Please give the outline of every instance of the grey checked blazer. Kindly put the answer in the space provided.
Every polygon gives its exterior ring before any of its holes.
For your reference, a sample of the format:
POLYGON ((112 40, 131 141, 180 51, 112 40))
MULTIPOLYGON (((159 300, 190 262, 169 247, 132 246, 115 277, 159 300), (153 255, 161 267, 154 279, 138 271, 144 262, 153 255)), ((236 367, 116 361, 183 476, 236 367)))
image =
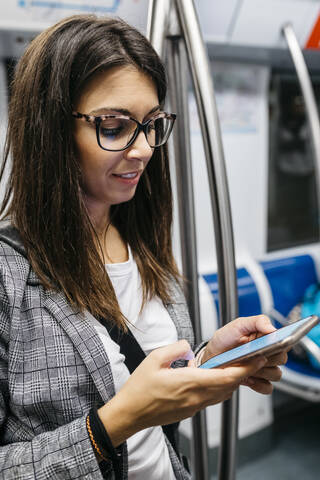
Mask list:
MULTIPOLYGON (((0 229, 0 479, 9 480, 84 479, 88 480, 113 479, 114 475, 111 463, 103 462, 104 467, 99 467, 88 436, 85 420, 90 408, 95 404, 99 407, 110 400, 115 393, 109 359, 100 339, 90 321, 90 313, 81 314, 73 310, 62 293, 45 290, 29 264, 17 231, 10 224, 1 222, 0 229)), ((186 338, 193 346, 193 334, 183 294, 177 284, 172 284, 173 302, 166 307, 177 328, 179 339, 186 338)), ((174 471, 177 479, 186 480, 190 478, 172 449, 171 445, 167 442, 174 471)), ((123 479, 127 479, 128 462, 126 443, 122 447, 123 479)))

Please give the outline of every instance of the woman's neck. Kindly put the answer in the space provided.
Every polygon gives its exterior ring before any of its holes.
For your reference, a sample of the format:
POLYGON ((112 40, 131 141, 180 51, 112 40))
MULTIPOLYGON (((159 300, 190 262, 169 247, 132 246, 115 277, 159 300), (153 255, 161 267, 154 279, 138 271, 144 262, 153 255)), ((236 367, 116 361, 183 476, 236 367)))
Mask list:
POLYGON ((90 219, 93 225, 99 240, 100 245, 99 252, 104 263, 120 263, 128 260, 128 253, 127 246, 121 237, 118 231, 110 222, 110 206, 107 206, 103 203, 95 202, 85 196, 85 201, 90 219), (101 247, 102 253, 100 250, 101 247))
POLYGON ((107 226, 110 224, 110 206, 105 204, 106 203, 96 201, 91 199, 91 198, 84 194, 84 202, 86 206, 90 219, 99 238, 105 234, 107 226))
POLYGON ((99 240, 102 248, 104 259, 102 260, 106 263, 120 263, 124 262, 128 260, 128 250, 126 244, 121 237, 117 229, 111 224, 110 224, 105 232, 103 236, 99 236, 99 240))

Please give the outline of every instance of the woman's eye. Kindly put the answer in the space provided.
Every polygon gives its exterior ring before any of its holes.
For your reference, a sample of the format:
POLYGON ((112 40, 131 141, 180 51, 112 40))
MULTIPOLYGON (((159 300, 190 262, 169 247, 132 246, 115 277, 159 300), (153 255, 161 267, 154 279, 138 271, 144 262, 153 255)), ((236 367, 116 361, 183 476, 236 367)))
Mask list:
POLYGON ((120 134, 122 128, 118 127, 119 128, 110 128, 102 127, 101 125, 100 130, 101 135, 105 136, 106 137, 114 137, 120 134))

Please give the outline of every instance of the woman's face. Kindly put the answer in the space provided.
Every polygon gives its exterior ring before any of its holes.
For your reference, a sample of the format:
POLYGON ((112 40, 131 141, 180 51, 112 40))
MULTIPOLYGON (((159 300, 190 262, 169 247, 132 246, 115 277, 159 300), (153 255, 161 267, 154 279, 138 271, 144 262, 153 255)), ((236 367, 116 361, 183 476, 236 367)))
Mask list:
MULTIPOLYGON (((91 213, 103 210, 108 213, 110 206, 128 201, 133 197, 140 177, 152 155, 153 151, 147 142, 144 133, 140 132, 134 143, 124 151, 116 152, 106 151, 100 148, 97 142, 95 124, 75 119, 74 134, 75 144, 82 171, 82 188, 86 204, 91 213), (131 174, 129 179, 122 176, 127 174, 131 174)), ((155 84, 148 76, 133 67, 116 67, 96 75, 84 88, 75 109, 81 113, 97 116, 107 114, 127 114, 142 123, 159 111, 160 107, 155 84)))

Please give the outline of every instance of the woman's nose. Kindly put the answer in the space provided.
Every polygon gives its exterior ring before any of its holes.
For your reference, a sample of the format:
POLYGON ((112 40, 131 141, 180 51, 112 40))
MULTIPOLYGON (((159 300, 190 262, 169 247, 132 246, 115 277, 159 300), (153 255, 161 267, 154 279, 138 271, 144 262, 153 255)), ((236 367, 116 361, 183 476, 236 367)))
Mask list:
POLYGON ((130 158, 135 158, 148 159, 152 156, 153 150, 150 146, 148 142, 144 133, 144 132, 140 131, 137 137, 134 142, 127 150, 127 157, 130 158))

